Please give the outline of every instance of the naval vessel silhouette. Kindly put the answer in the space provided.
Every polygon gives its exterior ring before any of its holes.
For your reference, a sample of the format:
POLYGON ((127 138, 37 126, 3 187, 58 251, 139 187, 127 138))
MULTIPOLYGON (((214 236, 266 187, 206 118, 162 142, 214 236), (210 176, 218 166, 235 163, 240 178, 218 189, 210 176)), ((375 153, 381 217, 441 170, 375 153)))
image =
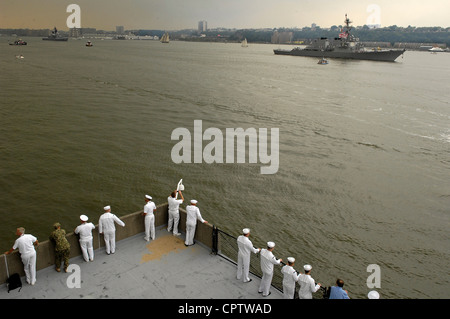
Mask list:
POLYGON ((298 47, 291 50, 275 49, 274 52, 277 55, 287 55, 326 58, 338 58, 349 59, 368 60, 393 62, 406 51, 405 49, 397 50, 368 49, 364 48, 364 46, 351 32, 352 27, 350 26, 351 22, 346 13, 345 25, 338 37, 331 39, 324 37, 317 39, 310 45, 303 49, 298 47))

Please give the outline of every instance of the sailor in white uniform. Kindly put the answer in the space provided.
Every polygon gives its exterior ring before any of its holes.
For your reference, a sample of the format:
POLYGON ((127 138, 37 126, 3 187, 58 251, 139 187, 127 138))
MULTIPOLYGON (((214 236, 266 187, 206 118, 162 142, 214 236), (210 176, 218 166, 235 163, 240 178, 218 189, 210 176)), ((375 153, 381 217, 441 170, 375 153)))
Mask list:
POLYGON ((146 206, 145 204, 144 209, 143 215, 145 216, 144 220, 145 230, 145 235, 144 239, 149 242, 150 238, 153 240, 155 239, 155 220, 154 213, 156 210, 156 206, 154 202, 152 201, 152 197, 148 195, 145 195, 146 206))
POLYGON ((271 294, 270 291, 270 287, 273 275, 273 265, 280 265, 282 260, 283 259, 276 259, 272 252, 275 246, 275 242, 267 242, 267 249, 261 249, 261 261, 260 261, 263 274, 258 292, 263 294, 264 298, 271 294))
POLYGON ((295 258, 291 257, 287 257, 288 263, 288 265, 283 266, 281 270, 281 272, 283 275, 283 293, 284 299, 294 299, 295 287, 297 281, 298 283, 298 281, 300 274, 297 274, 297 273, 293 267, 295 262, 295 258))
POLYGON ((79 234, 79 240, 82 253, 83 257, 86 262, 93 261, 94 259, 93 241, 92 230, 96 228, 91 222, 87 223, 88 218, 85 214, 80 216, 81 223, 74 231, 75 234, 79 234))
POLYGON ((250 234, 250 229, 246 228, 241 231, 244 233, 237 238, 237 244, 239 249, 238 253, 237 274, 237 280, 241 280, 242 277, 244 283, 252 281, 249 277, 250 259, 251 253, 258 253, 261 249, 254 248, 252 243, 249 238, 250 234))
POLYGON ((198 220, 203 223, 207 223, 207 221, 202 218, 199 208, 196 206, 198 202, 195 199, 191 200, 191 204, 186 207, 187 216, 186 223, 186 233, 185 246, 189 246, 194 244, 194 239, 197 221, 198 220))
POLYGON ((311 265, 307 264, 308 265, 304 265, 305 274, 300 274, 298 282, 300 286, 299 293, 299 299, 312 299, 312 293, 315 293, 319 288, 320 290, 321 285, 320 283, 316 284, 315 285, 315 280, 311 277, 310 273, 312 268, 311 265))
POLYGON ((36 252, 35 247, 37 247, 39 243, 36 237, 29 234, 25 234, 25 230, 22 226, 16 229, 16 235, 20 237, 15 241, 13 246, 10 250, 5 252, 5 256, 11 253, 16 249, 18 249, 20 254, 23 265, 27 283, 31 285, 34 285, 36 281, 36 252))
POLYGON ((115 227, 115 223, 123 227, 125 226, 125 223, 119 219, 116 215, 111 213, 111 206, 104 206, 105 213, 100 216, 99 221, 99 234, 103 234, 105 242, 106 252, 108 255, 112 253, 113 255, 115 252, 115 233, 116 229, 115 227))
POLYGON ((178 226, 180 217, 179 212, 179 205, 184 202, 184 198, 181 191, 174 190, 168 198, 168 229, 167 227, 168 232, 171 232, 173 226, 173 235, 178 236, 182 234, 178 232, 178 226), (176 199, 176 195, 177 191, 180 195, 181 199, 176 199))

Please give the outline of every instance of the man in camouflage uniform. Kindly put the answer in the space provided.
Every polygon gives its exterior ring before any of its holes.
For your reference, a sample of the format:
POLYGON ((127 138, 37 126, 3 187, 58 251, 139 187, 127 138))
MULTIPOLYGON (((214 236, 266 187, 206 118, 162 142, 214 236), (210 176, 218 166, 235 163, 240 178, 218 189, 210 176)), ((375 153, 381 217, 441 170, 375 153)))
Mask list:
POLYGON ((50 241, 52 241, 55 245, 55 263, 56 271, 60 273, 60 267, 63 260, 64 263, 64 271, 67 272, 68 264, 69 266, 70 245, 66 238, 66 233, 64 229, 61 229, 61 225, 59 223, 55 223, 54 226, 55 230, 51 233, 50 237, 50 241))

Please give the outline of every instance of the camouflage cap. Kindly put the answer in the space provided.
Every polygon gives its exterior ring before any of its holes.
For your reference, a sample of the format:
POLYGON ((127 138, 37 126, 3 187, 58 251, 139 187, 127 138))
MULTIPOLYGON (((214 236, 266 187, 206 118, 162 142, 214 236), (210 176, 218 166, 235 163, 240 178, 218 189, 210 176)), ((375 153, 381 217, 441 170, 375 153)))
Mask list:
POLYGON ((56 229, 62 225, 58 222, 57 222, 53 224, 53 227, 56 229))

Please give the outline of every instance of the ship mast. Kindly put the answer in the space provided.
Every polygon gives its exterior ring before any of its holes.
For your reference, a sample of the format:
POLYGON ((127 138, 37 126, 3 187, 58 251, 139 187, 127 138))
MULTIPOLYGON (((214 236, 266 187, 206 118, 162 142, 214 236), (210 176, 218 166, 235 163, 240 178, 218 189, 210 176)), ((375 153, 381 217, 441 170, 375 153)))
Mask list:
POLYGON ((346 33, 349 34, 350 34, 350 30, 353 28, 349 25, 353 22, 347 17, 347 14, 345 14, 345 18, 346 18, 344 22, 346 25, 346 33))

